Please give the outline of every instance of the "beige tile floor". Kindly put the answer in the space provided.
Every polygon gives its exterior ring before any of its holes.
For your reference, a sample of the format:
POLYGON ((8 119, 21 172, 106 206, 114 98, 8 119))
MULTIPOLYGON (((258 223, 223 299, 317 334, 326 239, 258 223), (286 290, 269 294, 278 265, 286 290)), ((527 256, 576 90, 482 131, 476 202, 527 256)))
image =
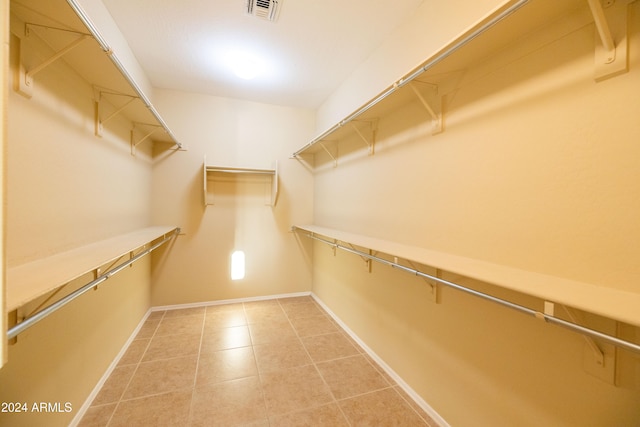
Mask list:
POLYGON ((311 297, 295 297, 255 302, 156 312, 151 314, 81 421, 80 426, 257 426, 437 426, 322 309, 311 297))

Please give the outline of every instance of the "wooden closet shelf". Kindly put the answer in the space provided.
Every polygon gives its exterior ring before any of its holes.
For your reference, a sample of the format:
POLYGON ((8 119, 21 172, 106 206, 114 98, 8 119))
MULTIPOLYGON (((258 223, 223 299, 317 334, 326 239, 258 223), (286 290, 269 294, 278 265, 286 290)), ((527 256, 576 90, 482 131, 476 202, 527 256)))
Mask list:
POLYGON ((294 228, 379 252, 467 277, 532 296, 551 302, 568 306, 640 327, 640 293, 629 292, 612 288, 519 269, 479 260, 375 238, 314 225, 299 225, 294 228))
POLYGON ((176 231, 179 227, 173 226, 154 226, 100 241, 63 252, 41 259, 14 267, 9 269, 7 275, 7 311, 10 312, 86 274, 96 270, 129 254, 157 239, 176 231))

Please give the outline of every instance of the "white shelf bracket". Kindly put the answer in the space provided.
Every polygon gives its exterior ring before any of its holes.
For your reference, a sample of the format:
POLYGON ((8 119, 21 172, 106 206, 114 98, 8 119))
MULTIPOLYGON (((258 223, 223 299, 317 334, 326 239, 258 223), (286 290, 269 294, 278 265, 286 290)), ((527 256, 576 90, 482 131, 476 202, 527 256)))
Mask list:
POLYGON ((599 81, 624 73, 628 71, 628 39, 627 35, 628 17, 628 0, 587 0, 593 16, 596 29, 595 54, 595 65, 594 80, 599 81))
MULTIPOLYGON (((582 335, 586 344, 583 353, 583 368, 585 372, 609 384, 616 385, 617 358, 616 347, 606 342, 600 343, 596 343, 591 336, 582 335)), ((572 308, 562 305, 560 305, 567 314, 568 318, 575 324, 580 325, 578 316, 572 308)), ((618 329, 607 322, 606 322, 599 327, 618 329)))
MULTIPOLYGON (((437 282, 428 279, 423 277, 423 279, 429 286, 429 290, 430 292, 428 297, 429 301, 438 304, 439 302, 439 286, 437 282)), ((442 278, 442 270, 438 269, 435 269, 435 277, 442 278)), ((415 270, 418 270, 417 266, 411 261, 407 259, 407 263, 415 270)), ((395 257, 394 262, 397 263, 398 261, 397 257, 395 257)))
POLYGON ((333 155, 323 143, 318 143, 329 156, 333 161, 333 167, 336 168, 337 166, 338 160, 337 162, 337 157, 333 155))
POLYGON ((106 91, 94 87, 95 96, 94 109, 94 132, 97 137, 102 137, 103 129, 104 124, 115 117, 123 111, 139 97, 113 91, 106 91), (105 118, 101 118, 101 111, 100 106, 103 100, 105 94, 110 95, 127 98, 129 98, 126 102, 105 118))
POLYGON ((153 134, 159 130, 164 128, 160 125, 140 123, 135 123, 130 133, 131 153, 134 157, 136 154, 136 150, 138 145, 150 138, 153 134), (153 129, 145 134, 141 139, 136 142, 135 139, 135 130, 137 125, 141 125, 149 127, 153 127, 153 129))
POLYGON ((33 79, 35 75, 78 46, 84 41, 92 37, 90 34, 88 34, 52 27, 43 26, 27 23, 25 26, 25 36, 29 37, 31 33, 30 27, 33 26, 43 27, 43 28, 74 33, 80 36, 60 50, 56 52, 51 56, 43 61, 38 65, 26 70, 23 64, 24 52, 24 43, 19 42, 20 58, 19 62, 20 64, 19 70, 18 83, 16 88, 17 92, 28 98, 31 98, 33 90, 34 83, 33 79))
POLYGON ((362 140, 366 145, 368 149, 368 155, 373 155, 375 152, 375 144, 377 129, 377 120, 352 120, 350 123, 356 133, 362 140), (363 122, 368 124, 370 134, 370 138, 366 137, 356 124, 356 123, 363 122))
MULTIPOLYGON (((604 353, 596 343, 593 338, 582 334, 582 336, 588 346, 592 352, 595 359, 596 364, 600 366, 604 367, 605 361, 605 357, 604 353)), ((573 323, 577 324, 581 323, 577 319, 575 312, 570 308, 566 306, 562 305, 563 309, 567 314, 569 318, 573 323)), ((554 303, 545 302, 545 314, 550 314, 548 313, 549 305, 554 303)), ((552 310, 550 315, 553 315, 553 310, 552 310)))
MULTIPOLYGON (((364 262, 365 263, 365 267, 370 274, 372 271, 372 262, 371 258, 368 258, 362 255, 359 255, 364 262)), ((359 252, 352 244, 348 243, 346 243, 348 246, 356 252, 359 252)), ((368 253, 370 255, 374 255, 373 251, 369 248, 368 253)))
POLYGON ((443 132, 442 100, 442 97, 437 92, 438 86, 429 84, 431 96, 425 97, 418 87, 415 81, 408 84, 412 90, 428 113, 432 120, 432 135, 433 135, 443 132))
POLYGON ((279 168, 278 161, 275 161, 274 172, 273 177, 272 175, 271 192, 271 207, 275 207, 278 200, 279 190, 279 168))

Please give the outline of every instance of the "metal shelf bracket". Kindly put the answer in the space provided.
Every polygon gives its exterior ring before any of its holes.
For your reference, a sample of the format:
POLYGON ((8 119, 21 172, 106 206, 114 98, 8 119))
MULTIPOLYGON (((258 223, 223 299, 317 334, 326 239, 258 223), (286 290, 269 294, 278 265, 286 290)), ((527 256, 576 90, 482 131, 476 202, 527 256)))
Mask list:
POLYGON ((32 34, 30 27, 41 27, 47 29, 67 32, 80 35, 76 39, 43 61, 38 65, 27 70, 24 66, 23 60, 24 56, 24 43, 19 39, 19 53, 20 57, 19 62, 19 71, 18 82, 16 87, 16 91, 27 98, 31 98, 33 91, 34 82, 33 79, 35 75, 78 46, 87 39, 92 38, 90 34, 72 31, 64 29, 27 23, 25 25, 25 36, 28 37, 32 34))
POLYGON ((417 82, 413 81, 408 84, 425 109, 428 113, 432 120, 432 127, 431 134, 435 135, 443 131, 442 98, 442 97, 438 92, 438 86, 427 83, 422 83, 428 86, 427 95, 425 96, 418 86, 417 82))
MULTIPOLYGON (((438 282, 429 279, 425 277, 422 277, 425 282, 429 287, 430 292, 428 296, 429 301, 437 304, 440 302, 439 297, 439 287, 438 282)), ((442 280, 442 270, 435 268, 435 277, 442 280)), ((414 269, 412 270, 418 271, 417 267, 411 260, 406 260, 409 265, 414 269)), ((394 256, 394 262, 398 264, 398 258, 394 256)))
POLYGON ((350 123, 356 133, 362 140, 366 145, 368 149, 368 155, 373 155, 375 152, 375 146, 376 136, 378 128, 378 119, 370 120, 361 120, 353 119, 350 123), (355 123, 364 123, 368 124, 368 131, 370 132, 370 136, 368 139, 358 127, 355 123))
POLYGON ((335 156, 331 153, 329 149, 322 143, 318 143, 329 156, 333 161, 333 167, 336 168, 338 163, 337 159, 337 155, 335 156))
POLYGON ((130 133, 131 151, 131 155, 135 156, 136 152, 137 146, 151 137, 155 133, 159 130, 165 129, 160 125, 144 123, 138 123, 134 122, 130 133), (136 143, 135 138, 135 133, 136 127, 141 127, 141 126, 154 128, 150 131, 147 131, 141 139, 140 138, 136 143))
POLYGON ((595 35, 595 65, 594 80, 599 81, 624 73, 628 71, 628 8, 629 0, 587 0, 592 13, 597 31, 595 35))
POLYGON ((94 87, 95 96, 94 109, 94 132, 97 137, 102 137, 103 129, 104 124, 115 117, 123 111, 138 98, 140 97, 114 91, 104 90, 94 87), (100 106, 104 99, 104 95, 112 95, 114 96, 128 98, 128 100, 105 118, 101 118, 101 110, 100 106))

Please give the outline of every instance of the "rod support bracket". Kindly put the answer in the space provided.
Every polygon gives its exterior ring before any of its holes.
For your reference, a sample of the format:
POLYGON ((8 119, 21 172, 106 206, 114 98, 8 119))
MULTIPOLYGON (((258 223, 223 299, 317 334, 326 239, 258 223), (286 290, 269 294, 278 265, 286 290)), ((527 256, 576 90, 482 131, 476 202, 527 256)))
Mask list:
MULTIPOLYGON (((19 323, 18 316, 18 310, 16 309, 7 313, 8 319, 8 325, 7 323, 8 328, 12 328, 13 327, 19 323)), ((18 337, 16 336, 14 337, 9 339, 8 342, 9 345, 13 345, 17 344, 18 337)))
POLYGON ((137 146, 151 137, 157 131, 164 128, 160 125, 141 123, 134 122, 130 133, 131 155, 136 156, 137 146), (150 127, 153 129, 151 131, 147 131, 136 143, 135 136, 136 132, 135 131, 137 127, 143 127, 141 126, 150 127))
POLYGON ((368 155, 371 155, 375 154, 375 148, 376 136, 378 128, 378 119, 367 120, 363 120, 355 119, 348 123, 350 123, 352 127, 358 136, 366 145, 368 149, 368 155), (365 135, 355 123, 366 123, 368 126, 368 135, 365 135))
POLYGON ((335 157, 330 151, 323 143, 319 143, 319 144, 322 148, 328 155, 333 161, 333 168, 336 168, 338 164, 337 155, 336 153, 335 157))
MULTIPOLYGON (((25 52, 25 44, 22 39, 19 39, 19 63, 17 81, 15 86, 15 90, 22 95, 28 98, 32 98, 34 83, 34 76, 75 48, 87 39, 92 37, 88 34, 76 33, 80 35, 74 40, 58 51, 53 53, 50 57, 42 61, 37 65, 27 69, 24 64, 25 52)), ((25 37, 31 36, 30 24, 25 24, 25 37)), ((44 27, 50 29, 64 31, 57 28, 49 27, 44 27)))
MULTIPOLYGON (((429 287, 428 292, 428 300, 436 304, 440 304, 440 288, 439 284, 435 280, 431 280, 419 274, 419 270, 417 266, 410 260, 405 260, 412 268, 414 270, 417 277, 422 277, 425 282, 429 287)), ((434 277, 442 280, 442 270, 438 268, 435 269, 434 277)), ((394 255, 394 263, 398 265, 398 257, 394 255)))
POLYGON ((594 78, 597 82, 628 72, 628 10, 629 0, 587 0, 593 16, 596 29, 595 34, 595 63, 594 78))
POLYGON ((432 120, 432 127, 431 132, 433 136, 440 133, 444 130, 443 122, 442 105, 442 97, 439 93, 438 86, 430 83, 420 82, 414 80, 408 84, 416 96, 431 118, 432 120), (421 88, 420 86, 425 86, 425 88, 421 88))
POLYGON ((104 124, 117 116, 122 112, 139 97, 115 91, 108 90, 100 88, 94 86, 94 134, 98 137, 102 137, 104 124), (125 102, 120 105, 115 107, 117 109, 104 117, 103 118, 104 110, 105 109, 100 107, 106 102, 111 104, 107 98, 110 96, 127 98, 125 102))

